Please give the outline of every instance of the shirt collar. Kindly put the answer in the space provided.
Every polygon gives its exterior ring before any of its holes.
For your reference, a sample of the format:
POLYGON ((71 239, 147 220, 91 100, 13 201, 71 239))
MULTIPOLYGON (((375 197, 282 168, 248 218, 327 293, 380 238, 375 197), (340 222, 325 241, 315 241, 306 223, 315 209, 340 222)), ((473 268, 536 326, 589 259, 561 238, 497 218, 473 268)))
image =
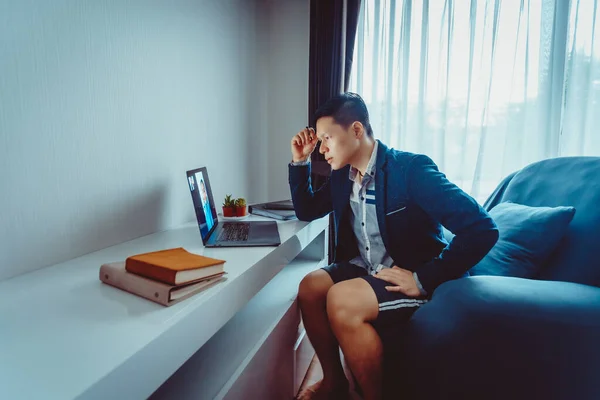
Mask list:
MULTIPOLYGON (((374 178, 376 169, 376 162, 378 146, 378 140, 375 140, 375 144, 370 157, 368 164, 366 168, 365 175, 368 175, 374 178)), ((352 166, 351 165, 349 172, 349 178, 351 181, 355 181, 358 174, 358 169, 352 166)))

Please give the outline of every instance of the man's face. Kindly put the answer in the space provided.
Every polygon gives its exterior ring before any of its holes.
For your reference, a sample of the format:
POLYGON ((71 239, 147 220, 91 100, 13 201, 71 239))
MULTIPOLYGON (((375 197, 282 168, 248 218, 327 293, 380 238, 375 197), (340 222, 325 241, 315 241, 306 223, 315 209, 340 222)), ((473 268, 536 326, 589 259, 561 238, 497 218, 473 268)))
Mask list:
POLYGON ((200 184, 202 199, 205 200, 207 199, 207 194, 204 182, 202 180, 200 184))
POLYGON ((335 123, 333 117, 322 117, 317 121, 316 126, 317 137, 321 142, 319 148, 319 152, 323 154, 326 160, 334 170, 340 169, 351 163, 354 156, 359 146, 360 142, 354 132, 352 125, 347 129, 340 125, 335 123))

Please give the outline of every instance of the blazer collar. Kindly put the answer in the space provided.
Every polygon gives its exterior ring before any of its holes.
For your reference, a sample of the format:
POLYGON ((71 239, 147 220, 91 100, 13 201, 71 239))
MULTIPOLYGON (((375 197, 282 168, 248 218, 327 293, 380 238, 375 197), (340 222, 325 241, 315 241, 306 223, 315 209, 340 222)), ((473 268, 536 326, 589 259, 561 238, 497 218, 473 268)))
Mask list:
POLYGON ((387 163, 387 159, 388 147, 384 145, 381 141, 377 140, 378 144, 377 152, 376 167, 378 171, 377 172, 383 170, 383 169, 387 163))

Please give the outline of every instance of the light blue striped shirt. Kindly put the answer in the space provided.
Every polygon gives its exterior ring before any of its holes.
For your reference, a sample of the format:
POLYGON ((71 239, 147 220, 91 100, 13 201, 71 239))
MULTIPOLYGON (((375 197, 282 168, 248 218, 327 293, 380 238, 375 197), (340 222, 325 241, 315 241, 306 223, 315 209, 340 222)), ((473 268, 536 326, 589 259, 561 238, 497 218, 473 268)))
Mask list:
POLYGON ((353 183, 353 187, 350 196, 350 203, 352 211, 351 217, 351 223, 357 242, 359 248, 360 256, 354 258, 350 262, 367 270, 369 274, 373 274, 383 268, 393 267, 394 263, 387 251, 383 242, 378 224, 376 210, 375 178, 378 141, 376 141, 364 175, 361 180, 359 170, 351 166, 349 173, 349 178, 353 183))

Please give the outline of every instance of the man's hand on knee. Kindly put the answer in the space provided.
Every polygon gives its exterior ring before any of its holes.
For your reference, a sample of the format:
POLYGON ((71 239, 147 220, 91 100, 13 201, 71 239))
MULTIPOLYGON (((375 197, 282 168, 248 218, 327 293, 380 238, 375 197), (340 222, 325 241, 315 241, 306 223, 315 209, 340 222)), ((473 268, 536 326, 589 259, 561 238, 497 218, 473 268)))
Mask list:
POLYGON ((394 266, 393 268, 386 268, 374 275, 376 277, 392 284, 394 286, 386 286, 386 290, 393 292, 399 292, 411 297, 419 297, 421 293, 411 271, 394 266))

